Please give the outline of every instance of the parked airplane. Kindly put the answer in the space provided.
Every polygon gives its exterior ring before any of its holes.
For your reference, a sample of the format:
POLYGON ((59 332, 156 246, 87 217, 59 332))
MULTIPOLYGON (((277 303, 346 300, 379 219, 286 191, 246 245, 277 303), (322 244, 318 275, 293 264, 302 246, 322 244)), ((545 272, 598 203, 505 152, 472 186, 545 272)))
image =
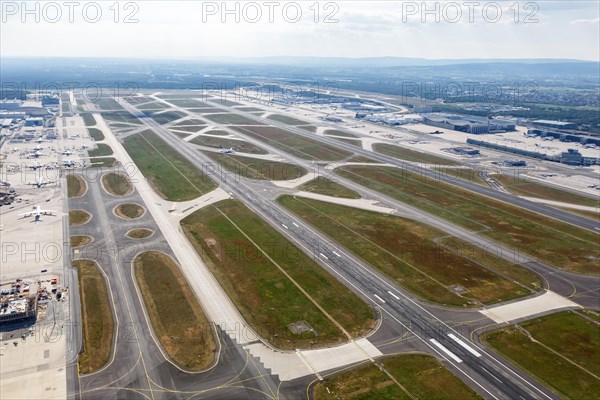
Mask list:
POLYGON ((219 146, 221 155, 222 154, 235 154, 235 150, 233 150, 233 148, 226 149, 221 146, 219 146))
POLYGON ((5 187, 11 186, 11 183, 8 181, 0 181, 0 186, 7 186, 5 187))
POLYGON ((71 150, 68 150, 66 149, 62 151, 61 154, 62 155, 71 155, 73 154, 71 150))
POLYGON ((37 161, 36 161, 32 164, 28 164, 27 167, 33 170, 37 170, 38 168, 42 168, 43 165, 41 164, 37 161))
POLYGON ((72 160, 63 160, 63 166, 66 167, 74 167, 76 164, 76 162, 72 160))
POLYGON ((34 222, 38 222, 39 221, 41 216, 44 215, 52 215, 56 212, 53 210, 42 210, 38 204, 32 211, 20 214, 23 218, 25 218, 33 215, 35 217, 34 222))
POLYGON ((35 152, 29 154, 28 157, 31 158, 36 158, 42 156, 46 155, 45 154, 40 152, 41 151, 36 150, 35 152))
POLYGON ((48 185, 56 182, 51 180, 49 181, 45 181, 43 178, 39 178, 35 180, 37 181, 31 181, 26 184, 34 186, 40 188, 46 185, 48 185))

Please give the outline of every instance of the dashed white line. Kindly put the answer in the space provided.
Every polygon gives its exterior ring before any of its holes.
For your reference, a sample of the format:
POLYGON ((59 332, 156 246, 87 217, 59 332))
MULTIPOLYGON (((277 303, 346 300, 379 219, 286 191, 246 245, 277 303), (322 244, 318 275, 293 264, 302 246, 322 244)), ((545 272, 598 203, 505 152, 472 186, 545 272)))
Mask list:
POLYGON ((385 303, 386 303, 385 300, 384 300, 376 294, 374 294, 374 297, 378 299, 380 302, 385 303))
POLYGON ((294 222, 291 223, 296 227, 299 227, 299 225, 294 222))
POLYGON ((498 382, 503 383, 503 381, 498 378, 491 373, 491 372, 486 369, 487 368, 482 367, 483 370, 488 374, 498 381, 498 382))
POLYGON ((332 253, 338 257, 341 257, 340 254, 336 253, 338 252, 332 251, 332 253))
POLYGON ((285 229, 289 229, 285 224, 281 224, 285 229))
POLYGON ((451 332, 448 336, 476 357, 481 357, 481 354, 474 349, 462 340, 453 334, 451 332))
POLYGON ((327 260, 328 260, 328 257, 323 254, 324 253, 319 253, 321 257, 327 260))
POLYGON ((401 299, 396 295, 390 291, 387 292, 397 300, 401 299))
POLYGON ((461 359, 436 340, 434 339, 430 339, 430 342, 440 349, 442 351, 456 362, 461 364, 462 360, 463 359, 461 359))

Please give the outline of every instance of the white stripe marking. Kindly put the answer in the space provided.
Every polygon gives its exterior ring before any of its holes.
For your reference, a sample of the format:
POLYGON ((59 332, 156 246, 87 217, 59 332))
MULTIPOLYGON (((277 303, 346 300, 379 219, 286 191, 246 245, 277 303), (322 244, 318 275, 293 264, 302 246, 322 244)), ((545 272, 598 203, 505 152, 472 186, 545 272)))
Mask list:
POLYGON ((341 257, 340 254, 336 253, 338 252, 332 251, 334 255, 338 256, 336 257, 341 257))
POLYGON ((296 227, 299 227, 299 225, 294 222, 291 223, 296 227))
POLYGON ((447 355, 455 361, 455 362, 460 363, 463 361, 457 356, 440 343, 436 340, 434 339, 430 339, 430 342, 440 349, 441 350, 447 355))
POLYGON ((390 291, 387 292, 397 300, 401 299, 400 298, 390 291))
POLYGON ((487 368, 482 367, 483 370, 499 382, 502 383, 503 383, 503 381, 499 379, 495 376, 492 374, 491 373, 491 372, 486 369, 487 368))
POLYGON ((453 334, 451 332, 448 336, 468 351, 476 357, 481 357, 481 354, 474 349, 462 340, 453 334))
POLYGON ((374 297, 378 298, 377 299, 383 303, 386 303, 385 300, 384 300, 376 294, 374 294, 374 297))
POLYGON ((281 225, 286 229, 288 229, 288 227, 284 224, 281 225))
POLYGON ((328 260, 328 257, 326 256, 322 253, 320 253, 320 256, 327 260, 328 260))

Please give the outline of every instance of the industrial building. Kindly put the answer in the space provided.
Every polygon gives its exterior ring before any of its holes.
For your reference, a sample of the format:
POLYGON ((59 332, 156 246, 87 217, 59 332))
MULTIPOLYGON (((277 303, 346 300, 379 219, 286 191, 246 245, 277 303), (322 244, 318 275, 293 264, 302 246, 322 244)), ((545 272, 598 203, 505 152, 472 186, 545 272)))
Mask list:
POLYGON ((577 129, 577 125, 575 123, 559 121, 549 120, 535 120, 531 122, 531 123, 535 125, 557 129, 577 129))
POLYGON ((469 115, 460 115, 436 113, 423 115, 423 123, 427 125, 474 134, 497 133, 516 130, 516 124, 512 121, 496 119, 492 119, 469 115))

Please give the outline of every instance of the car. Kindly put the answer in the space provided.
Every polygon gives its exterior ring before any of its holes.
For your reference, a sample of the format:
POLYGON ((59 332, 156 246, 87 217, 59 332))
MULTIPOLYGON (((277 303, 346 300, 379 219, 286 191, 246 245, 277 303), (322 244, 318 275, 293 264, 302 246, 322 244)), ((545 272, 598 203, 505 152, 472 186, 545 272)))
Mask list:
POLYGON ((47 269, 43 269, 42 268, 41 273, 43 273, 47 272, 47 269))

